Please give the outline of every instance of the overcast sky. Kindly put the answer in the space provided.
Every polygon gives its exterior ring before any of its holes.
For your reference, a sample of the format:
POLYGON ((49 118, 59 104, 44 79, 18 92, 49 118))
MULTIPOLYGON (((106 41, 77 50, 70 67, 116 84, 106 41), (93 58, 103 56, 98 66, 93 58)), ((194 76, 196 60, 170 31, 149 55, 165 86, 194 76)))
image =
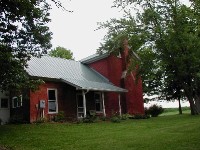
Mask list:
MULTIPOLYGON (((53 33, 53 37, 52 41, 53 47, 61 46, 71 50, 75 59, 75 60, 79 60, 95 53, 96 53, 96 49, 100 46, 100 42, 101 42, 106 32, 105 30, 100 30, 94 31, 98 27, 96 22, 104 22, 113 18, 118 18, 122 17, 122 13, 116 8, 111 8, 114 0, 60 0, 64 7, 69 10, 73 11, 72 13, 68 12, 56 7, 55 5, 52 5, 53 9, 50 11, 51 15, 50 18, 53 20, 49 24, 50 29, 53 33)), ((182 0, 187 1, 189 0, 182 0)))

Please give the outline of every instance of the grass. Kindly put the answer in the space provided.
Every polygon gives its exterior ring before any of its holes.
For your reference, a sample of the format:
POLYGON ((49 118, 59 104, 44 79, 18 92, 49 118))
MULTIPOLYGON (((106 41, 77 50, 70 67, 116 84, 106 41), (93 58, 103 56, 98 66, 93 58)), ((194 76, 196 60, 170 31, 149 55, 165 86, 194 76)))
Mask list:
MULTIPOLYGON (((178 108, 164 108, 164 111, 160 116, 174 115, 180 114, 179 113, 179 112, 178 108)), ((190 108, 188 107, 182 107, 182 113, 185 114, 190 114, 190 108)))
POLYGON ((155 118, 146 119, 142 120, 127 120, 120 123, 102 122, 98 123, 86 124, 53 123, 37 124, 32 124, 10 125, 0 126, 0 145, 3 146, 18 150, 56 150, 54 149, 63 150, 131 150, 148 150, 152 149, 157 150, 200 150, 200 141, 199 143, 200 136, 200 116, 192 116, 188 114, 184 114, 182 115, 176 115, 162 116, 155 118))

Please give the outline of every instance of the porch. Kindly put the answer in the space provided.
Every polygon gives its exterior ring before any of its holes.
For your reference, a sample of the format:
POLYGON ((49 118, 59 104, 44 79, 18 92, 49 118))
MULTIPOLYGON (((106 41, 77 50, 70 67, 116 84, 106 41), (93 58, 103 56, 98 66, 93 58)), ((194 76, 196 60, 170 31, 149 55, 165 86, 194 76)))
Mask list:
POLYGON ((112 102, 112 104, 116 104, 112 107, 109 107, 108 104, 106 108, 106 103, 109 103, 109 97, 105 98, 106 93, 102 91, 89 91, 81 90, 83 91, 78 91, 76 95, 77 113, 77 118, 79 119, 84 118, 88 115, 93 115, 106 117, 107 116, 106 112, 109 112, 110 115, 112 110, 113 111, 117 112, 120 116, 122 114, 121 99, 121 93, 117 93, 117 100, 115 97, 115 101, 112 102), (111 110, 106 110, 110 108, 111 110), (116 105, 117 103, 117 107, 116 105))

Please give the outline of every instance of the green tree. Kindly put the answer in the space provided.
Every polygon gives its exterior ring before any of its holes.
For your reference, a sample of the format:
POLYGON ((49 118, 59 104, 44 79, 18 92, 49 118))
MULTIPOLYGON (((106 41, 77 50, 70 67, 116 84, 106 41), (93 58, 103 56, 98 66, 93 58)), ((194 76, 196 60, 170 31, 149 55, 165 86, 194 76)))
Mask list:
POLYGON ((120 22, 120 20, 112 21, 106 23, 100 24, 100 27, 108 28, 108 34, 105 38, 105 42, 100 49, 100 50, 108 48, 114 51, 119 50, 122 45, 113 44, 124 40, 124 38, 128 39, 129 44, 134 51, 138 52, 142 60, 138 71, 142 76, 146 86, 149 91, 157 90, 163 94, 168 98, 179 98, 183 95, 187 97, 190 103, 191 110, 191 114, 195 115, 200 113, 200 58, 200 35, 200 27, 199 23, 200 15, 200 6, 198 1, 192 1, 190 7, 184 5, 178 0, 158 0, 154 1, 144 0, 135 0, 119 1, 115 0, 115 5, 122 8, 128 12, 123 22, 120 22), (132 15, 126 8, 131 8, 130 5, 136 9, 139 8, 136 15, 132 15), (150 59, 148 61, 142 58, 150 59), (157 80, 152 83, 149 83, 154 80, 157 80), (126 23, 128 20, 129 24, 126 23))
POLYGON ((51 33, 47 24, 50 21, 49 16, 49 12, 50 6, 46 0, 1 0, 0 3, 0 90, 7 90, 15 88, 19 89, 28 85, 33 85, 30 83, 35 83, 34 81, 29 79, 24 69, 27 65, 27 61, 29 60, 31 56, 38 56, 44 53, 47 53, 47 50, 52 47, 50 43, 51 37, 51 33))
POLYGON ((59 47, 57 47, 49 52, 49 55, 53 57, 58 57, 68 59, 74 60, 73 56, 73 52, 70 51, 72 50, 67 50, 66 48, 58 46, 59 47))

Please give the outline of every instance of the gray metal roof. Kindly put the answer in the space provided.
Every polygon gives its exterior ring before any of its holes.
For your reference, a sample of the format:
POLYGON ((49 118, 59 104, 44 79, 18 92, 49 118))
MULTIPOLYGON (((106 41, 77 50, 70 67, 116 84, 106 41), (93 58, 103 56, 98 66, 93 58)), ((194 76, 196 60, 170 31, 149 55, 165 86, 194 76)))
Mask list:
POLYGON ((40 77, 52 79, 58 79, 75 87, 78 89, 92 90, 99 91, 104 91, 123 92, 127 92, 127 90, 116 86, 109 82, 107 78, 104 77, 98 73, 94 70, 85 65, 80 62, 71 60, 69 60, 47 56, 43 56, 40 58, 34 57, 33 56, 29 62, 28 60, 28 68, 26 68, 27 73, 31 76, 36 77, 40 77))
POLYGON ((109 56, 110 54, 109 53, 97 54, 98 53, 91 55, 79 61, 85 64, 87 64, 100 60, 105 58, 109 56))
MULTIPOLYGON (((84 64, 89 64, 94 62, 105 58, 109 56, 110 54, 110 53, 96 54, 98 53, 91 55, 85 58, 80 60, 80 62, 82 62, 84 64)), ((138 54, 133 51, 131 51, 130 56, 131 56, 140 61, 141 60, 139 56, 137 55, 138 54)), ((130 50, 130 47, 129 48, 130 50)))

